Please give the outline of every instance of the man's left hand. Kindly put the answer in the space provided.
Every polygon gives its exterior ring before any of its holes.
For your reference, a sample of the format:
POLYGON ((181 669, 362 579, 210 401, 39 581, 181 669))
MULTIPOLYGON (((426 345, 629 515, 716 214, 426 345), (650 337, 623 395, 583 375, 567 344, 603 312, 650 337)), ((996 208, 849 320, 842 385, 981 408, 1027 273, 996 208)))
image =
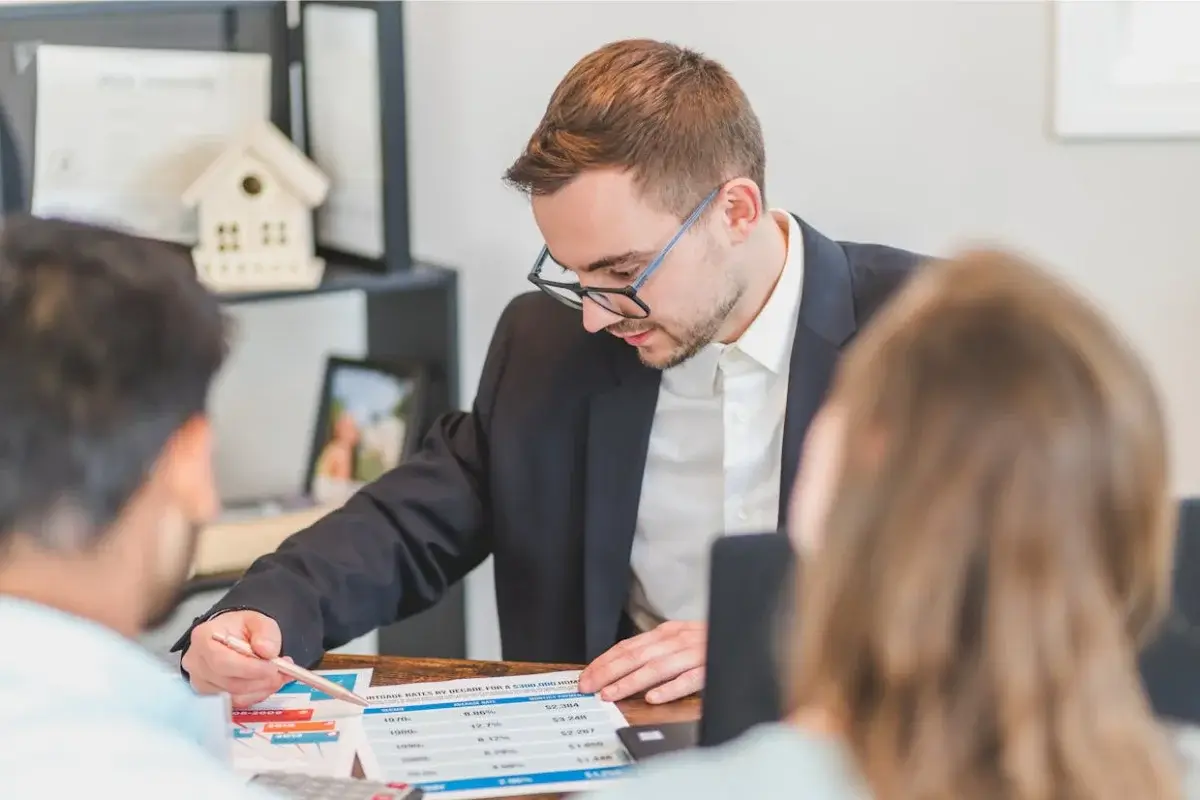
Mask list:
POLYGON ((697 692, 703 687, 707 625, 701 622, 668 621, 651 630, 618 643, 596 659, 581 673, 579 691, 588 694, 599 692, 601 700, 617 701, 647 690, 645 699, 652 704, 669 702, 697 692))

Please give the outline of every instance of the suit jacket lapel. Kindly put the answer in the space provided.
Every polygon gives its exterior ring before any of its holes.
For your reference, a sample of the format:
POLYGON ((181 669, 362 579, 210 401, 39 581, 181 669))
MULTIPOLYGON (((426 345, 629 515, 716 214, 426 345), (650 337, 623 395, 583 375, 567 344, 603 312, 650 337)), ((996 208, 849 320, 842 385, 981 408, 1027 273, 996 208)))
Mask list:
POLYGON ((782 449, 778 526, 785 529, 792 491, 798 470, 799 460, 805 436, 812 420, 823 402, 835 369, 839 352, 837 347, 801 323, 794 339, 782 449))
POLYGON ((785 530, 793 485, 797 474, 802 445, 810 423, 824 401, 835 371, 840 349, 855 333, 857 326, 849 263, 842 247, 797 218, 801 229, 804 249, 804 277, 801 302, 790 361, 787 406, 782 448, 780 496, 778 526, 785 530))
POLYGON ((586 653, 589 661, 604 652, 616 640, 621 613, 627 599, 630 583, 630 558, 650 434, 657 402, 661 372, 641 365, 633 349, 625 347, 626 351, 614 352, 617 384, 593 397, 590 403, 586 437, 586 460, 584 510, 584 598, 586 653))

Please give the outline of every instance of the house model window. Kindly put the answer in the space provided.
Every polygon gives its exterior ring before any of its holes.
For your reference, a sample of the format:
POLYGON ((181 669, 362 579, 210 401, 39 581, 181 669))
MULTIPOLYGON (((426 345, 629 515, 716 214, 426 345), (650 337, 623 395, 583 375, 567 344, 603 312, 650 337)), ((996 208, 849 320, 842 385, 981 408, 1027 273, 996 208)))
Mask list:
POLYGON ((216 292, 235 292, 314 288, 320 284, 325 262, 313 254, 312 211, 325 200, 330 181, 283 133, 270 123, 262 123, 231 144, 185 193, 182 201, 197 211, 200 240, 192 252, 200 280, 216 292))

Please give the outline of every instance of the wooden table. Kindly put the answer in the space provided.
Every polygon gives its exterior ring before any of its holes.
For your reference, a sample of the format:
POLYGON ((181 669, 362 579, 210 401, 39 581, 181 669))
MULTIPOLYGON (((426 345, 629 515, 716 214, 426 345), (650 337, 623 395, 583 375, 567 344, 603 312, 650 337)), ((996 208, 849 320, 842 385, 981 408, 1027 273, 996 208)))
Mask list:
MULTIPOLYGON (((505 677, 556 671, 581 669, 580 665, 512 662, 405 658, 380 656, 327 655, 320 664, 320 669, 338 669, 373 668, 372 685, 392 685, 406 683, 440 681, 464 678, 505 677)), ((616 703, 631 725, 697 720, 700 715, 700 700, 695 696, 667 704, 652 706, 639 697, 616 703)), ((558 795, 539 794, 520 796, 526 800, 548 800, 562 796, 558 795)))

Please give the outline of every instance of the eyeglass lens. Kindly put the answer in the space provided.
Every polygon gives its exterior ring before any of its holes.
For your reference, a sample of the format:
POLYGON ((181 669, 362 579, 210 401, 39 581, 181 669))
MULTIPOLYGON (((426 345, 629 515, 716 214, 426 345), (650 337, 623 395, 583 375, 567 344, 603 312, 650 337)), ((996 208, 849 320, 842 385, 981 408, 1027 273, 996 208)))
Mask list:
MULTIPOLYGON (((547 256, 542 263, 539 277, 546 282, 541 287, 570 305, 581 307, 581 299, 578 293, 573 289, 555 285, 578 286, 579 282, 576 273, 563 267, 547 256)), ((645 310, 632 298, 626 295, 614 292, 584 290, 587 297, 605 309, 622 316, 637 318, 646 316, 645 310)))

